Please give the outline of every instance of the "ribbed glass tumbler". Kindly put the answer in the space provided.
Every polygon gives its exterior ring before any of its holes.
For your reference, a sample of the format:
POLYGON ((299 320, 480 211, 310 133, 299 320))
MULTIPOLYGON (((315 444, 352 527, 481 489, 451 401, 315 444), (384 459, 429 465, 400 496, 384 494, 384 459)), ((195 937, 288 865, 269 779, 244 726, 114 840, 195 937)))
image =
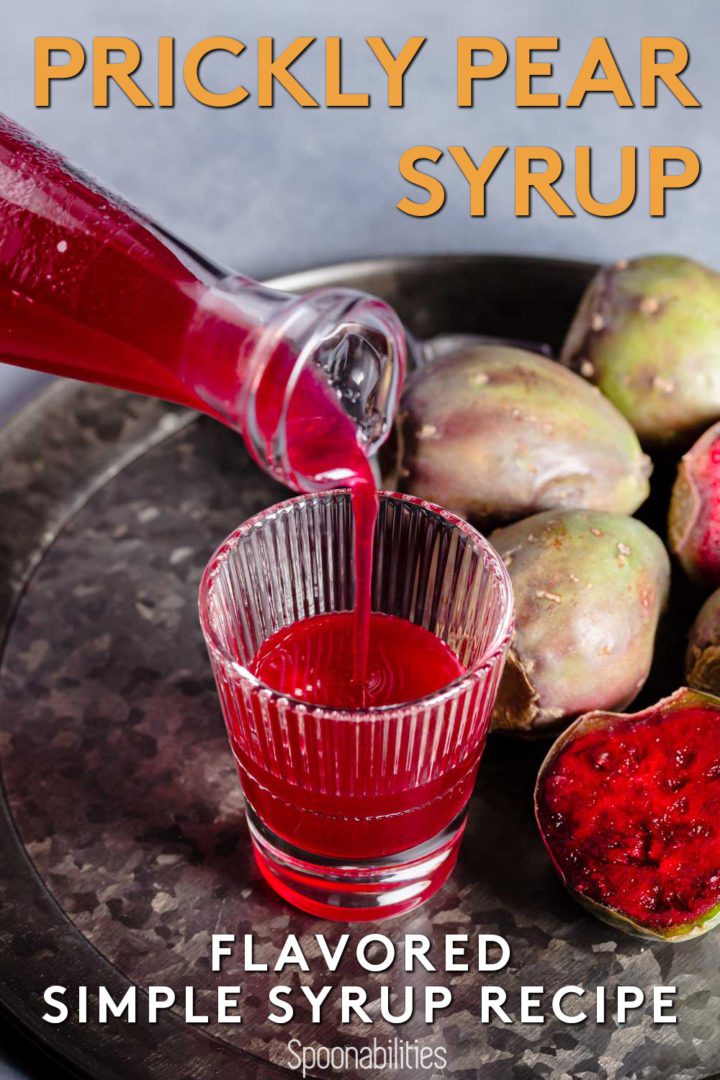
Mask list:
POLYGON ((382 493, 375 537, 372 594, 372 610, 410 620, 441 638, 454 651, 465 671, 450 684, 424 698, 397 705, 351 710, 313 706, 264 686, 249 670, 261 644, 280 628, 315 615, 354 609, 353 514, 347 490, 298 497, 262 512, 232 533, 211 558, 200 586, 200 615, 230 740, 245 795, 247 817, 259 869, 274 889, 297 907, 324 917, 357 920, 395 915, 417 906, 439 888, 453 868, 513 624, 512 592, 507 572, 493 548, 469 524, 441 509, 408 496, 382 493))

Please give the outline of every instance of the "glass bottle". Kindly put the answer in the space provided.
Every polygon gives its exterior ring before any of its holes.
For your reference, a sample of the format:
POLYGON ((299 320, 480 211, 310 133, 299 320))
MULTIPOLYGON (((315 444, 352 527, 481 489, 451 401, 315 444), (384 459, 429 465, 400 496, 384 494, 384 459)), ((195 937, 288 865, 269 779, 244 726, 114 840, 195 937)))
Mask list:
POLYGON ((140 392, 203 410, 240 432, 255 459, 280 480, 300 491, 338 486, 367 468, 367 458, 385 438, 394 413, 405 369, 406 343, 403 329, 394 311, 378 299, 349 289, 323 289, 301 297, 267 288, 249 278, 216 266, 74 168, 7 118, 0 116, 0 360, 50 373, 140 392))

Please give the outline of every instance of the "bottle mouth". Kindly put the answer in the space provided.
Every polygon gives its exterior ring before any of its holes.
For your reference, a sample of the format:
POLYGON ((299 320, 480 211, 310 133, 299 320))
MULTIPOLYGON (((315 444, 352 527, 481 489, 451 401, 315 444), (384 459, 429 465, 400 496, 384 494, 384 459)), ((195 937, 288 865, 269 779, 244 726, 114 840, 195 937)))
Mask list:
POLYGON ((314 364, 322 374, 330 391, 334 393, 342 409, 354 423, 360 440, 370 454, 375 452, 388 436, 394 415, 405 371, 406 351, 404 331, 395 313, 384 303, 371 297, 355 295, 348 300, 347 310, 337 313, 338 323, 332 317, 327 328, 319 327, 314 340, 309 341, 304 363, 314 364))
MULTIPOLYGON (((257 461, 289 486, 304 491, 318 488, 317 474, 304 470, 296 452, 299 425, 303 424, 308 394, 308 379, 313 381, 313 392, 337 404, 340 413, 350 420, 359 446, 366 457, 371 457, 388 437, 401 390, 406 366, 406 333, 397 315, 387 304, 369 295, 346 289, 325 289, 293 300, 269 325, 256 344, 255 390, 248 404, 244 435, 257 461), (274 407, 267 408, 268 393, 263 391, 263 383, 269 378, 274 389, 274 407), (277 385, 277 371, 282 371, 281 387, 277 385)), ((312 437, 311 426, 320 418, 307 415, 308 439, 312 437)), ((335 482, 344 478, 336 473, 330 478, 335 482)))

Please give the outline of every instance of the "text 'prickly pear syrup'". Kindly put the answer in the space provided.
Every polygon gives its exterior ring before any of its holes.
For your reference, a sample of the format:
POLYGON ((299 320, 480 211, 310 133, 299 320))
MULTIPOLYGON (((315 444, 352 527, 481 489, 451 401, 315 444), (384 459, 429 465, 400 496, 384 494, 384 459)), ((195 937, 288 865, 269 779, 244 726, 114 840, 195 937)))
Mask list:
POLYGON ((255 460, 284 482, 305 492, 348 485, 355 513, 356 599, 353 648, 355 681, 364 685, 369 626, 373 534, 377 510, 377 490, 367 454, 384 439, 397 401, 405 366, 405 336, 395 313, 379 300, 348 289, 327 289, 301 297, 266 288, 247 278, 220 270, 77 171, 10 121, 0 115, 0 360, 54 374, 119 387, 200 409, 241 432, 255 460))

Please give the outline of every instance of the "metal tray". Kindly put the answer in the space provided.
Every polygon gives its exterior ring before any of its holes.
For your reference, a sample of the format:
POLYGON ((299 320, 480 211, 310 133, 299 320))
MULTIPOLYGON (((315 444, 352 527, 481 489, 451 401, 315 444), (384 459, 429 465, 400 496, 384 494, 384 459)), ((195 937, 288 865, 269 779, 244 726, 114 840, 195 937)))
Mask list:
MULTIPOLYGON (((285 494, 251 464, 238 438, 206 418, 136 396, 68 383, 51 387, 0 433, 0 630, 2 634, 0 753, 4 786, 0 806, 0 999, 5 1010, 50 1052, 87 1076, 117 1080, 235 1080, 291 1075, 287 1041, 351 1044, 398 1036, 448 1048, 448 1076, 456 1078, 594 1077, 697 1078, 710 1076, 720 1063, 720 934, 680 946, 651 946, 614 932, 585 915, 562 890, 542 850, 532 817, 531 792, 543 745, 493 738, 487 748, 457 869, 450 882, 428 905, 402 919, 375 926, 396 940, 406 933, 497 932, 509 939, 511 964, 497 979, 474 973, 435 977, 451 986, 455 1003, 431 1029, 413 1020, 398 1031, 377 1022, 369 1032, 328 1023, 314 1029, 306 1012, 284 1029, 267 1023, 267 989, 283 977, 225 966, 222 982, 243 984, 241 1026, 193 1026, 169 1011, 156 1023, 43 1023, 45 986, 106 986, 117 999, 131 983, 197 987, 199 1007, 220 978, 208 968, 210 933, 254 933, 260 952, 273 952, 291 931, 308 943, 319 930, 336 939, 345 927, 314 921, 282 904, 263 886, 253 865, 239 793, 196 616, 196 590, 202 567, 219 539, 240 521, 285 494), (483 978, 503 984, 513 1005, 520 985, 559 985, 676 984, 680 1003, 678 1024, 653 1026, 646 1011, 627 1024, 481 1024, 477 990, 483 978)), ((418 336, 450 331, 495 334, 558 343, 593 267, 560 261, 477 256, 377 261, 333 267, 281 279, 284 287, 302 289, 333 283, 353 284, 389 299, 418 336)), ((291 975, 290 983, 404 983, 403 972, 369 975, 344 964, 338 974, 291 975)), ((648 696, 673 684, 678 647, 666 654, 648 696)), ((646 513, 662 514, 662 492, 646 513)), ((418 989, 434 977, 413 975, 418 989)))

